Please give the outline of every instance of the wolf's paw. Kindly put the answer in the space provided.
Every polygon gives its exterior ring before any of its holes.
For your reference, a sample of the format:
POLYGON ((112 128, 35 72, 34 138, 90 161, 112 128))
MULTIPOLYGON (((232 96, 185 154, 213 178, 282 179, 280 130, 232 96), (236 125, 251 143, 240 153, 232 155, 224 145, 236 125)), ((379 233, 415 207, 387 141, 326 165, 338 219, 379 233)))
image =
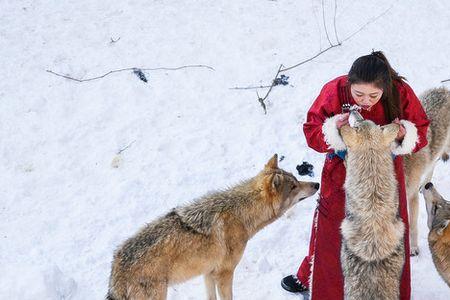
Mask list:
POLYGON ((411 247, 410 256, 418 256, 419 254, 419 248, 417 247, 411 247))

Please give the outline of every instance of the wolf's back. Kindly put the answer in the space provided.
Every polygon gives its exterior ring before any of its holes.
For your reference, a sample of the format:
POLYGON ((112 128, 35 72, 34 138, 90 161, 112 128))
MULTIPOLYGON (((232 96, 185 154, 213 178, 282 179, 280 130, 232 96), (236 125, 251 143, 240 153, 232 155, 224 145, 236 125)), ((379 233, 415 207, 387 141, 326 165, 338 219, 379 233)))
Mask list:
POLYGON ((447 88, 443 87, 433 88, 426 91, 420 96, 423 105, 428 117, 431 119, 438 114, 439 114, 442 109, 450 109, 450 92, 447 88))

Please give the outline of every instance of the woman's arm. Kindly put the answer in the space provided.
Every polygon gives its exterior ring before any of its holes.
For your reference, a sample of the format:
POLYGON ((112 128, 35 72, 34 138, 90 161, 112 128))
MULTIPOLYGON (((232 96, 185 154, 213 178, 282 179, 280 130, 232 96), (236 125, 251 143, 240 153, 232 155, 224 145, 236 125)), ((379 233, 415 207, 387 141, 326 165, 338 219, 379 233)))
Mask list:
POLYGON ((420 101, 417 97, 414 92, 408 84, 403 82, 399 90, 402 108, 403 110, 401 123, 406 130, 405 136, 401 142, 394 142, 392 150, 395 155, 401 155, 408 154, 419 151, 419 150, 427 145, 427 131, 430 123, 420 101))
POLYGON ((308 146, 321 153, 337 151, 347 149, 339 133, 336 123, 337 119, 341 117, 339 113, 341 109, 340 103, 336 93, 332 90, 336 88, 336 85, 326 84, 312 105, 307 114, 307 120, 303 125, 303 129, 308 146))

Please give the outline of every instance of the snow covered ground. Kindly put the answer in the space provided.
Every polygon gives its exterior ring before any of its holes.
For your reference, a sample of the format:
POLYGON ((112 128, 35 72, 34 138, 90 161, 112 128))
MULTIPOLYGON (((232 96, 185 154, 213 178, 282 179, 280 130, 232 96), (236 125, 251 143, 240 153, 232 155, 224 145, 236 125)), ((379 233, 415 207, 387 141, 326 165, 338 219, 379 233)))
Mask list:
MULTIPOLYGON (((236 91, 230 87, 270 83, 280 63, 288 66, 310 57, 328 46, 322 20, 321 1, 268 0, 226 1, 135 0, 121 1, 19 1, 0 1, 0 299, 102 299, 106 293, 113 250, 125 239, 155 217, 208 191, 226 187, 256 174, 273 153, 286 156, 280 166, 294 173, 296 165, 305 160, 314 164, 316 177, 302 180, 319 181, 323 156, 307 148, 300 126, 310 105, 326 81, 347 72, 354 59, 375 49, 383 49, 397 71, 406 76, 417 94, 449 77, 450 5, 447 0, 363 1, 337 0, 337 31, 341 41, 390 7, 385 14, 348 40, 306 64, 287 73, 291 86, 275 87, 268 100, 268 114, 264 115, 254 90, 236 91), (131 72, 118 72, 95 81, 77 83, 46 72, 50 70, 80 78, 97 76, 115 69, 131 67, 176 67, 191 64, 206 64, 215 69, 193 68, 174 71, 146 71, 149 83, 142 82, 131 72), (119 168, 110 166, 114 159, 119 168), (117 152, 130 145, 117 157, 117 152)), ((315 199, 310 198, 296 206, 289 214, 260 232, 250 242, 235 274, 234 291, 236 299, 300 299, 283 291, 279 283, 283 276, 295 272, 307 250, 315 199)), ((421 204, 420 221, 420 256, 412 258, 412 279, 413 299, 449 299, 450 290, 436 272, 427 247, 426 212, 421 204)), ((170 288, 169 299, 203 299, 205 294, 202 279, 198 278, 170 288)), ((449 165, 438 163, 433 182, 446 199, 450 199, 449 165)), ((334 1, 326 0, 325 15, 330 37, 334 42, 333 18, 334 1)))

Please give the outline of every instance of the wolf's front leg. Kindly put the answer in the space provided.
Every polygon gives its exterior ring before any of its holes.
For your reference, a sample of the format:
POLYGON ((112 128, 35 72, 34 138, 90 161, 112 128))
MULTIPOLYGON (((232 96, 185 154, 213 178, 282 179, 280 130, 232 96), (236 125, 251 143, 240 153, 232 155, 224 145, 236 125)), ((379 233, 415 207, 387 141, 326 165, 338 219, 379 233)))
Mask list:
POLYGON ((204 275, 204 279, 207 292, 207 300, 216 300, 216 284, 212 273, 209 273, 204 275))
MULTIPOLYGON (((154 281, 148 280, 140 280, 142 281, 134 282, 128 288, 128 297, 125 299, 141 300, 167 300, 167 287, 168 289, 167 281, 155 280, 154 281)), ((124 299, 126 298, 119 298, 124 299)))
POLYGON ((415 256, 419 254, 418 239, 418 228, 417 228, 419 204, 418 199, 418 193, 416 192, 408 198, 409 219, 410 233, 410 254, 411 256, 415 256))
POLYGON ((218 272, 217 272, 214 277, 215 277, 218 289, 219 295, 221 300, 232 300, 232 286, 233 276, 234 270, 222 270, 218 272))
POLYGON ((166 282, 158 282, 158 284, 155 284, 150 292, 149 290, 148 293, 150 295, 149 299, 156 300, 166 300, 167 298, 167 292, 168 286, 166 282))

